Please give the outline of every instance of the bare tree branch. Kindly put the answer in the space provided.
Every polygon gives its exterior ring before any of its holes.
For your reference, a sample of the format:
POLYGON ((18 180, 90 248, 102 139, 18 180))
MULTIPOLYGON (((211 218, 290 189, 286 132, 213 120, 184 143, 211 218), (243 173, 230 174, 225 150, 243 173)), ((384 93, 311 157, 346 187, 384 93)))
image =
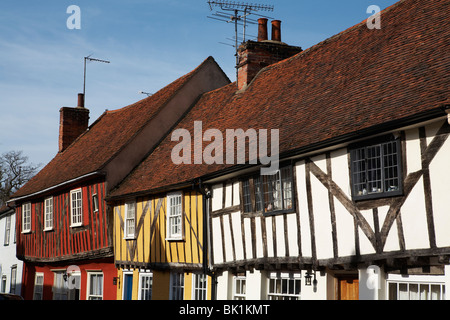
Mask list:
POLYGON ((37 169, 42 165, 27 164, 28 161, 28 157, 23 155, 22 151, 10 151, 0 155, 0 207, 4 205, 11 195, 15 192, 33 177, 37 173, 37 169))

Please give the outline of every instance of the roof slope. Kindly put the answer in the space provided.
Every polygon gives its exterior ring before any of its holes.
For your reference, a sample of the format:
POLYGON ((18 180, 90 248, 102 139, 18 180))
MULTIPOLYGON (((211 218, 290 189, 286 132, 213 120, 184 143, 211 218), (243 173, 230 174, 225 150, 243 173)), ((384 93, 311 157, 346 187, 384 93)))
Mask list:
POLYGON ((12 196, 12 199, 32 194, 85 175, 102 170, 107 163, 139 132, 144 125, 148 123, 201 67, 209 60, 214 60, 210 57, 192 71, 176 80, 149 97, 121 109, 110 111, 106 111, 79 137, 65 150, 57 155, 35 176, 12 196))
MULTIPOLYGON (((176 127, 188 129, 193 137, 193 121, 202 121, 203 131, 214 128, 225 134, 225 129, 279 129, 281 154, 315 145, 382 125, 387 122, 406 118, 436 110, 449 101, 450 65, 450 26, 447 14, 450 10, 450 2, 446 0, 403 0, 381 12, 381 30, 367 28, 365 21, 292 57, 261 70, 246 91, 236 95, 235 85, 230 85, 205 94, 190 112, 176 127)), ((171 150, 179 143, 168 138, 110 194, 116 197, 137 194, 186 182, 227 167, 225 165, 175 165, 171 160, 171 150)))

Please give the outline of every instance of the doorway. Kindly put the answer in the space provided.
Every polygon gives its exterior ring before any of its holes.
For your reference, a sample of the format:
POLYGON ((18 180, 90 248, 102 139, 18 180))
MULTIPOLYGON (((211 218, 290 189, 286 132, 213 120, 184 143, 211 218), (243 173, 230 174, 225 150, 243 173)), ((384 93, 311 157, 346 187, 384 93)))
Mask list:
POLYGON ((132 296, 133 288, 132 290, 133 282, 133 275, 132 273, 126 274, 128 273, 124 273, 124 284, 123 291, 124 289, 123 296, 123 300, 132 300, 132 296))
POLYGON ((338 300, 359 300, 359 280, 357 276, 342 276, 337 278, 337 291, 338 300))

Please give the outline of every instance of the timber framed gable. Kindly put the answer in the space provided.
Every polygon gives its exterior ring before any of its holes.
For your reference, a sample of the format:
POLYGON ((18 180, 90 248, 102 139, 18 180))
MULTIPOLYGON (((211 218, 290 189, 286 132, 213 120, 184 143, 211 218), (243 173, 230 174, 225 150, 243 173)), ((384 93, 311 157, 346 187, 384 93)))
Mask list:
MULTIPOLYGON (((444 234, 437 235, 436 227, 441 219, 446 219, 440 210, 439 218, 435 216, 432 185, 440 169, 434 166, 432 174, 430 167, 445 144, 447 148, 439 158, 439 167, 448 152, 449 123, 438 121, 397 131, 398 140, 401 189, 393 195, 383 193, 375 199, 365 199, 357 200, 352 197, 352 175, 350 155, 353 145, 292 160, 293 165, 294 197, 295 209, 291 212, 282 212, 272 216, 257 212, 246 212, 245 206, 250 200, 244 190, 244 183, 248 184, 251 190, 254 183, 248 174, 219 183, 212 184, 213 196, 210 201, 212 209, 210 227, 212 231, 213 254, 212 259, 214 269, 219 273, 226 270, 237 272, 252 269, 278 270, 335 269, 354 269, 361 265, 367 266, 373 264, 383 265, 387 269, 410 268, 430 265, 430 258, 435 265, 447 261, 450 253, 450 243, 443 238, 444 234), (416 244, 413 233, 419 227, 426 236, 426 243, 416 244), (414 225, 419 220, 424 222, 426 227, 414 225), (423 205, 423 211, 414 208, 423 205)), ((251 207, 255 208, 255 198, 251 196, 251 207)), ((363 144, 374 142, 370 139, 359 143, 363 144)))

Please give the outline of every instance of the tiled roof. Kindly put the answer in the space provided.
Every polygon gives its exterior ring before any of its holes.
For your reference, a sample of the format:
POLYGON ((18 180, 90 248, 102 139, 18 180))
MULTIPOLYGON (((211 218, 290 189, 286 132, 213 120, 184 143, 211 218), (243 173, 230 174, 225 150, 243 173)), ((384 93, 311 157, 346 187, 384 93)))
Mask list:
POLYGON ((213 59, 209 57, 196 69, 174 81, 151 96, 121 109, 110 111, 106 111, 76 140, 65 150, 54 157, 43 169, 11 197, 16 198, 32 194, 91 173, 101 171, 104 167, 141 129, 147 123, 157 114, 174 95, 195 73, 208 60, 213 59))
MULTIPOLYGON (((450 2, 446 0, 403 0, 381 12, 381 29, 369 29, 364 21, 290 58, 265 68, 256 77, 246 91, 236 94, 236 86, 232 84, 205 94, 179 124, 177 128, 189 129, 193 138, 193 121, 202 121, 203 130, 218 129, 225 135, 225 129, 279 129, 281 154, 303 149, 341 137, 351 136, 373 128, 378 128, 387 123, 395 123, 427 112, 433 114, 449 101, 450 67, 450 24, 447 16, 450 11, 450 2)), ((143 193, 186 182, 228 167, 225 165, 175 165, 171 160, 171 151, 178 141, 172 142, 169 135, 148 158, 131 173, 111 195, 116 197, 143 193)))

